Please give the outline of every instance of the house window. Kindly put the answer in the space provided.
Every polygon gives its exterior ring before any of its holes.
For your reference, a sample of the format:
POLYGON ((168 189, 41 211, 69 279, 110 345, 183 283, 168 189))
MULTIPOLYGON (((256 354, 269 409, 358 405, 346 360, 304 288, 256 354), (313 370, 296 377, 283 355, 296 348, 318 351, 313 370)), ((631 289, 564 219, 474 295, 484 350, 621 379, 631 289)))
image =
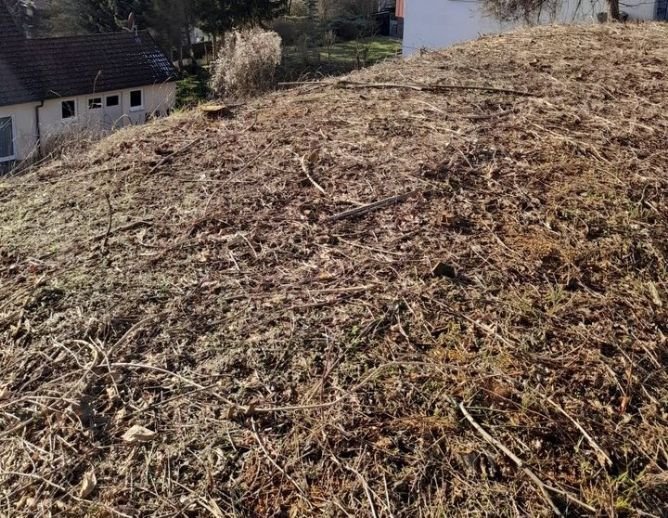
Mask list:
POLYGON ((11 117, 0 117, 0 162, 10 161, 15 158, 14 142, 13 125, 13 121, 11 117))
POLYGON ((143 109, 143 95, 142 90, 134 90, 130 92, 130 107, 132 111, 135 111, 143 109))
POLYGON ((68 100, 66 101, 62 101, 61 106, 61 114, 63 120, 70 119, 76 117, 76 105, 75 100, 68 100))
POLYGON ((92 98, 88 100, 88 109, 91 110, 98 109, 102 108, 102 100, 101 96, 96 98, 92 98))
POLYGON ((114 107, 119 106, 120 102, 120 100, 119 95, 111 95, 106 98, 106 106, 109 107, 114 107))

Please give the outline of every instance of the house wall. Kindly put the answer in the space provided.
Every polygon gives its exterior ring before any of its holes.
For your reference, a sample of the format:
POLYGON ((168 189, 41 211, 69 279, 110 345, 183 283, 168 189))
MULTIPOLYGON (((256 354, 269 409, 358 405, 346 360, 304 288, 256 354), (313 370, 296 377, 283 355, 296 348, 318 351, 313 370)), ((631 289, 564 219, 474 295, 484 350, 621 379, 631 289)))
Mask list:
POLYGON ((55 137, 72 132, 90 131, 102 133, 132 124, 142 124, 152 116, 163 116, 174 107, 176 95, 176 86, 174 82, 157 85, 84 95, 68 98, 63 98, 47 100, 40 110, 40 130, 43 144, 48 147, 49 143, 55 137), (76 107, 76 117, 72 119, 62 120, 62 102, 70 99, 75 101, 76 107), (143 109, 130 108, 130 92, 141 88, 143 92, 143 109), (113 108, 107 108, 105 99, 111 95, 120 95, 120 106, 113 108), (89 109, 88 104, 90 98, 102 97, 103 107, 96 109, 89 109))
MULTIPOLYGON (((484 2, 473 0, 406 0, 404 8, 404 55, 410 55, 424 48, 444 48, 456 43, 472 40, 482 35, 502 32, 523 24, 502 22, 485 12, 484 2)), ((551 23, 592 22, 596 21, 596 13, 607 12, 606 0, 563 0, 557 13, 543 13, 535 23, 551 23)), ((656 13, 656 0, 628 0, 620 7, 633 20, 653 20, 656 13)))
POLYGON ((41 103, 30 103, 0 107, 0 117, 11 116, 13 120, 14 148, 17 162, 28 159, 37 152, 38 133, 41 137, 43 148, 48 149, 49 144, 53 142, 54 137, 64 134, 90 130, 99 134, 132 124, 143 124, 149 117, 166 115, 174 106, 176 98, 176 83, 169 83, 133 88, 110 92, 104 92, 67 98, 46 100, 39 110, 39 134, 37 130, 36 108, 41 103), (76 104, 77 116, 70 120, 62 120, 61 101, 72 98, 76 104), (143 108, 138 110, 130 110, 130 92, 137 89, 143 90, 143 108), (114 110, 106 108, 105 103, 106 96, 118 94, 120 98, 120 105, 114 110), (103 109, 88 110, 88 100, 94 97, 101 97, 103 101, 103 109))
POLYGON ((36 151, 36 138, 37 132, 35 118, 35 108, 39 103, 28 103, 16 105, 0 107, 0 117, 12 116, 13 122, 14 150, 17 161, 25 160, 36 151))

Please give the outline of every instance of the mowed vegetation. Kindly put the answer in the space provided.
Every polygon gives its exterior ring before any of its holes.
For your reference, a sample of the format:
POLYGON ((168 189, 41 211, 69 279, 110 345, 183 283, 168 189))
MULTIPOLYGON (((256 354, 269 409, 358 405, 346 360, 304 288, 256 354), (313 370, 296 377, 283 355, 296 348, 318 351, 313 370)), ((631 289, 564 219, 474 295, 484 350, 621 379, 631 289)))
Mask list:
POLYGON ((362 70, 341 79, 329 79, 262 96, 212 118, 194 110, 122 130, 88 149, 66 149, 61 158, 0 183, 0 515, 21 518, 38 516, 339 517, 547 516, 668 517, 668 74, 668 25, 654 24, 536 27, 362 70))

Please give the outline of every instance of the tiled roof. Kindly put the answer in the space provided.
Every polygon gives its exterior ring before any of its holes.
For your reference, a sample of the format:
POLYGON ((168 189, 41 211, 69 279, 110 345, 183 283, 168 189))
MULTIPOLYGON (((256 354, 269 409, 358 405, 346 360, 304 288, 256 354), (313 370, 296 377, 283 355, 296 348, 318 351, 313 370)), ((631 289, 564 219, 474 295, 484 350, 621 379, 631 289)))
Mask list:
POLYGON ((40 100, 156 84, 174 80, 176 75, 173 65, 148 33, 143 31, 136 34, 129 32, 111 33, 48 39, 26 39, 10 17, 3 0, 0 0, 0 106, 40 100))
POLYGON ((26 41, 10 14, 2 0, 0 0, 0 106, 32 101, 39 98, 39 88, 40 82, 36 75, 34 64, 26 45, 26 41))
POLYGON ((29 40, 28 45, 32 53, 37 56, 40 63, 40 73, 46 98, 69 96, 166 82, 175 77, 175 72, 171 63, 147 32, 140 32, 136 35, 129 32, 120 32, 71 37, 29 40))

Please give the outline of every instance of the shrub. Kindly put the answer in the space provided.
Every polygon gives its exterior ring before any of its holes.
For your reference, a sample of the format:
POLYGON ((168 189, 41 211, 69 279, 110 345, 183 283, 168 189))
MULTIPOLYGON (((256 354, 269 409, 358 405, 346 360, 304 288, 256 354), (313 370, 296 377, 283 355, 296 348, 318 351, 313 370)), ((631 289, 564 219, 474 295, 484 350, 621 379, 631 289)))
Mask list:
POLYGON ((273 85, 276 69, 281 61, 281 38, 277 33, 259 28, 252 28, 239 31, 235 31, 226 37, 225 43, 215 64, 211 83, 211 87, 215 94, 221 96, 241 98, 256 95, 270 89, 273 85))

